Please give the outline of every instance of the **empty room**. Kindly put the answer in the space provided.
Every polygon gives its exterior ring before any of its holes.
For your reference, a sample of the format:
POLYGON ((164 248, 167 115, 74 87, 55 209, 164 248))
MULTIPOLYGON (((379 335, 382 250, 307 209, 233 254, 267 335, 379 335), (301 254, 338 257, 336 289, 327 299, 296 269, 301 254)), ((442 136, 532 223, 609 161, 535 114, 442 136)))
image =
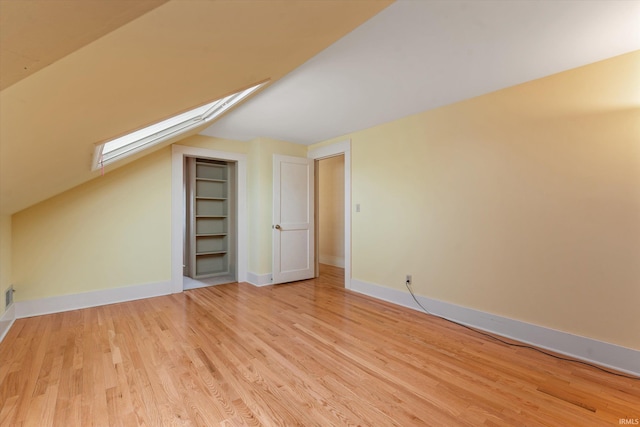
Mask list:
POLYGON ((343 426, 640 426, 640 0, 397 0, 0 0, 0 426, 343 426))

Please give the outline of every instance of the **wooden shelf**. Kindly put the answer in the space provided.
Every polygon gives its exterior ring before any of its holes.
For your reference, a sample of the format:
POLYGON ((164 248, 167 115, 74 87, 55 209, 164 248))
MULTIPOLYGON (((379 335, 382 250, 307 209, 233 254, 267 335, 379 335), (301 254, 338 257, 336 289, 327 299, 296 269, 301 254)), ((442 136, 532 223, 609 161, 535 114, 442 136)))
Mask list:
POLYGON ((229 230, 229 196, 228 165, 224 163, 214 163, 203 160, 195 160, 192 164, 191 182, 192 188, 190 203, 191 209, 191 228, 192 232, 190 270, 193 278, 209 277, 215 275, 228 274, 230 269, 229 263, 232 254, 229 254, 230 241, 229 230))
POLYGON ((227 167, 226 164, 216 163, 214 163, 207 161, 200 160, 196 159, 195 163, 198 165, 204 165, 210 167, 225 168, 227 167))
POLYGON ((227 191, 228 183, 226 180, 209 179, 196 179, 194 182, 195 189, 194 196, 196 201, 226 201, 228 195, 227 191))
POLYGON ((196 181, 214 182, 222 182, 226 183, 228 181, 225 179, 219 179, 201 178, 196 178, 196 181))

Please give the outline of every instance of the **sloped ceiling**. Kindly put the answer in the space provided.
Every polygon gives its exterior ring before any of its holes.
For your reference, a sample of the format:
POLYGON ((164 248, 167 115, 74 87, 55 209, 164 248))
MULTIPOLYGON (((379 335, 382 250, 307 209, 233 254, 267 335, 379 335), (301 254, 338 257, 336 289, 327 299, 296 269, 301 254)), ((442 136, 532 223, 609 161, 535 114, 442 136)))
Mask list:
POLYGON ((1 39, 1 51, 11 53, 3 59, 2 80, 6 86, 0 93, 0 213, 11 214, 97 176, 90 172, 91 157, 96 144, 213 100, 266 79, 277 80, 370 18, 388 5, 389 1, 350 1, 334 0, 312 1, 273 0, 223 1, 188 1, 172 0, 154 8, 154 2, 145 2, 129 7, 106 7, 106 3, 131 3, 106 1, 87 1, 86 23, 72 24, 68 7, 50 7, 61 2, 29 1, 29 7, 2 7, 3 23, 12 23, 7 30, 10 35, 1 39), (21 40, 33 32, 49 39, 45 50, 21 40), (37 68, 38 64, 45 67, 27 76, 22 74, 19 68, 37 68), (27 57, 38 61, 24 62, 27 57), (51 50, 50 57, 42 56, 51 50))
POLYGON ((243 140, 265 137, 309 144, 635 50, 640 49, 640 1, 599 0, 585 1, 494 0, 404 1, 352 1, 334 0, 312 1, 272 0, 218 1, 144 0, 118 1, 107 0, 0 0, 0 199, 0 213, 9 215, 97 176, 89 171, 94 145, 269 78, 274 83, 206 129, 203 134, 243 140))
POLYGON ((74 0, 1 0, 0 5, 0 78, 0 90, 5 88, 34 73, 80 48, 166 2, 168 0, 140 0, 134 1, 74 0))
MULTIPOLYGON (((206 135, 242 140, 267 137, 305 144, 311 144, 507 87, 640 49, 640 1, 596 0, 584 1, 494 0, 450 1, 398 1, 279 81, 202 132, 206 135)), ((635 108, 640 106, 638 91, 630 86, 628 96, 636 99, 635 108)), ((631 105, 609 106, 624 109, 631 105)))

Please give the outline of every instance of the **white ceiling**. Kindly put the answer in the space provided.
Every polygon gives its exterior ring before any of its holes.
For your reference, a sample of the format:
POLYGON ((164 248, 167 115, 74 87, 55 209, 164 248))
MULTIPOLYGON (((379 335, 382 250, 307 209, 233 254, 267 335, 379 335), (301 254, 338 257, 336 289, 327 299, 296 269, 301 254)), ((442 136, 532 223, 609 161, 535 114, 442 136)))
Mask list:
POLYGON ((310 144, 521 83, 640 49, 640 1, 526 1, 406 1, 401 0, 386 9, 202 132, 206 135, 241 140, 268 137, 297 143, 310 144))

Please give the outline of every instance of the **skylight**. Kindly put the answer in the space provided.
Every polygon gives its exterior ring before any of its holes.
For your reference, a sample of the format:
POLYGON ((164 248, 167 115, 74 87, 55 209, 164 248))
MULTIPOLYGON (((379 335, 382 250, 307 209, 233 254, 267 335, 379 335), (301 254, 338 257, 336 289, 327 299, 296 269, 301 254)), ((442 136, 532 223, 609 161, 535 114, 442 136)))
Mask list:
POLYGON ((268 82, 264 82, 244 90, 191 110, 177 115, 97 146, 95 152, 92 170, 97 170, 102 167, 186 132, 204 123, 209 122, 223 114, 233 106, 268 82))

